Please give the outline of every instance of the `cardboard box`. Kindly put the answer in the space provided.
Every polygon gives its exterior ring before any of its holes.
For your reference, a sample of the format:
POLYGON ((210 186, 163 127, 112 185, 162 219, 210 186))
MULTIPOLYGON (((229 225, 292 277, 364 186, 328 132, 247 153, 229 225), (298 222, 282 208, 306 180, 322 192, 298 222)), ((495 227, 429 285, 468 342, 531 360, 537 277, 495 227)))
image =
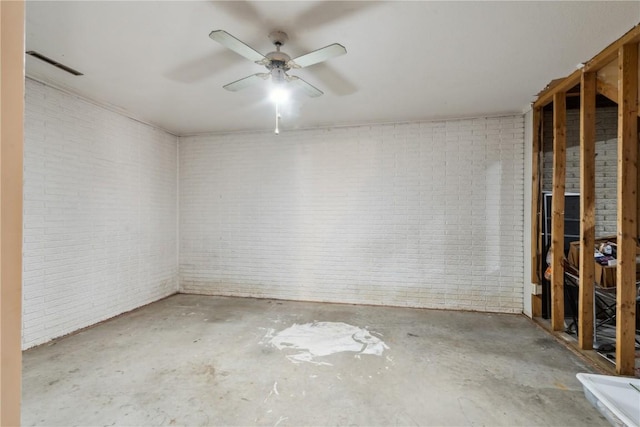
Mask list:
POLYGON ((610 288, 616 286, 616 266, 603 266, 597 263, 596 262, 594 272, 594 277, 596 285, 605 288, 610 288))
MULTIPOLYGON (((617 279, 616 275, 617 271, 616 266, 602 266, 596 262, 595 266, 594 273, 596 285, 597 285, 603 288, 611 288, 616 287, 617 279)), ((640 281, 640 262, 636 266, 636 281, 640 281)))
POLYGON ((568 262, 577 269, 579 268, 579 257, 580 245, 580 241, 576 241, 574 242, 570 242, 570 245, 568 255, 568 262))

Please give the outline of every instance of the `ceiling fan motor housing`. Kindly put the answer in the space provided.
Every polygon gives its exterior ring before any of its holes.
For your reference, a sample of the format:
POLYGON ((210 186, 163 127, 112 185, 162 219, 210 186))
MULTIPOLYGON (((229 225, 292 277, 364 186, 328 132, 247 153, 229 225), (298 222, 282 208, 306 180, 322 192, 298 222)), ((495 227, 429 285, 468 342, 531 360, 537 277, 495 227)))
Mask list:
POLYGON ((274 83, 281 83, 285 81, 286 77, 286 72, 290 70, 290 66, 288 64, 291 59, 290 56, 285 53, 278 51, 267 53, 266 57, 268 61, 265 65, 270 72, 274 83))

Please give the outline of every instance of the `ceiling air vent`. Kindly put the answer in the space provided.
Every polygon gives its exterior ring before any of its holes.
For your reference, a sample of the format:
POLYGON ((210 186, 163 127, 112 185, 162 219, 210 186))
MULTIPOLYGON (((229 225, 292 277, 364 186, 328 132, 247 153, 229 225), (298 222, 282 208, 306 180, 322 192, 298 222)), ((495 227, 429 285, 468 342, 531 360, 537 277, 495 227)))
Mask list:
POLYGON ((36 51, 31 50, 26 52, 26 54, 41 60, 54 66, 76 76, 81 76, 84 74, 76 70, 58 62, 41 54, 36 51))

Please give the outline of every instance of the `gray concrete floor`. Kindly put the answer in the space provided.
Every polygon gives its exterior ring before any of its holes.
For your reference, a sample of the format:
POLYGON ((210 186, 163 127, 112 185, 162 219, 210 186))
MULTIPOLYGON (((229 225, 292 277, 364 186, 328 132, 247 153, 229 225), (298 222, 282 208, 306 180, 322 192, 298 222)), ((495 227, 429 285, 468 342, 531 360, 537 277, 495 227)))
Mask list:
POLYGON ((217 297, 186 295, 176 295, 86 330, 24 352, 23 425, 245 425, 293 426, 308 425, 563 425, 587 426, 608 424, 585 399, 575 373, 593 371, 590 367, 523 316, 217 297), (322 364, 294 363, 285 356, 297 353, 289 348, 279 349, 268 343, 268 337, 291 326, 315 321, 345 323, 366 329, 388 346, 382 355, 342 352, 316 358, 322 364))

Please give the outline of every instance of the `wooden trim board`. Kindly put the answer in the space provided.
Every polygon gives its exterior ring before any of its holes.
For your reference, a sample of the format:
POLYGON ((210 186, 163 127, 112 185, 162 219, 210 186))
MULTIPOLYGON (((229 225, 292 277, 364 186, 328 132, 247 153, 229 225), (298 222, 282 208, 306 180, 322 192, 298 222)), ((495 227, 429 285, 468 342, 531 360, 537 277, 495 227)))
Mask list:
POLYGON ((21 321, 22 239, 22 197, 24 81, 24 1, 0 1, 0 242, 0 426, 20 425, 21 373, 21 321))

